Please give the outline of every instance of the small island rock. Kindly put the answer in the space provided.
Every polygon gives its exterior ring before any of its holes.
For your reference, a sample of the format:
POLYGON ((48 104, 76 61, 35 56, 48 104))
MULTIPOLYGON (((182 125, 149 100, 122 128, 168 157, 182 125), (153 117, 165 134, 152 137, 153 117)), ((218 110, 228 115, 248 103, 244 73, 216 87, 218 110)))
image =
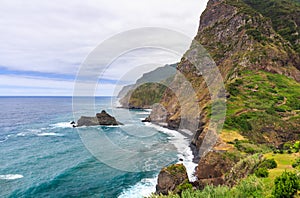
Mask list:
POLYGON ((95 126, 100 125, 109 126, 113 125, 113 126, 117 125, 121 125, 123 124, 119 122, 112 116, 110 115, 105 111, 103 109, 101 113, 97 113, 95 117, 91 117, 83 116, 78 120, 77 125, 78 127, 83 126, 95 126))
POLYGON ((158 178, 158 182, 156 186, 156 193, 159 194, 167 195, 168 193, 174 191, 172 192, 178 193, 177 191, 177 187, 185 183, 189 183, 188 178, 187 172, 185 166, 182 164, 176 164, 163 168, 160 172, 158 178))

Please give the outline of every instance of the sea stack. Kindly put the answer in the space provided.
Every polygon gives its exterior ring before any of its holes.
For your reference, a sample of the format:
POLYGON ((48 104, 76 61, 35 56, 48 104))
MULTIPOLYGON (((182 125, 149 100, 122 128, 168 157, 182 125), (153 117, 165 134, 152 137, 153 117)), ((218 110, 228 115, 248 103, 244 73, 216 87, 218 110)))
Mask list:
POLYGON ((83 126, 95 126, 99 125, 110 126, 122 125, 122 123, 118 122, 114 117, 110 115, 104 110, 102 110, 101 113, 97 113, 95 117, 91 117, 83 116, 77 121, 77 125, 78 127, 83 126))

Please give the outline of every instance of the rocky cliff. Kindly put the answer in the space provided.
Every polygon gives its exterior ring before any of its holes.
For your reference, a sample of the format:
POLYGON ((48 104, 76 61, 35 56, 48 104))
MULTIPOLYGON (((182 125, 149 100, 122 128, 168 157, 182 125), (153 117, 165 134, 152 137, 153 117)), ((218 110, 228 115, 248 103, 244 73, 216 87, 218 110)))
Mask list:
MULTIPOLYGON (((202 14, 198 31, 190 48, 177 65, 178 75, 177 73, 170 83, 171 89, 166 89, 162 95, 160 102, 150 115, 151 121, 155 122, 157 117, 159 123, 162 117, 170 128, 179 129, 182 122, 186 123, 185 127, 193 132, 192 143, 198 150, 203 143, 204 138, 213 139, 218 138, 212 150, 209 150, 207 155, 200 156, 197 174, 200 183, 224 184, 224 174, 232 170, 235 160, 227 160, 228 153, 235 155, 240 152, 248 154, 258 153, 262 151, 261 145, 271 148, 282 148, 285 143, 294 141, 299 139, 300 129, 300 53, 299 49, 300 39, 299 21, 300 17, 300 6, 299 1, 287 0, 209 0, 206 9, 202 14), (208 52, 221 73, 226 90, 227 109, 224 127, 221 131, 210 131, 209 124, 212 109, 211 94, 202 72, 201 72, 191 63, 191 59, 198 57, 203 52, 195 47, 197 43, 201 44, 208 52), (190 82, 196 95, 196 100, 189 95, 181 101, 174 95, 174 91, 185 94, 186 89, 185 84, 180 81, 182 75, 190 82), (188 110, 185 114, 195 116, 183 121, 182 114, 183 110, 188 110), (192 107, 195 100, 199 113, 192 107), (195 119, 198 123, 197 128, 193 128, 195 119)), ((257 165, 250 163, 252 169, 257 165)), ((205 62, 205 59, 201 59, 197 62, 205 62)), ((248 172, 241 176, 246 176, 248 172)))
MULTIPOLYGON (((268 132, 267 137, 261 139, 266 142, 270 141, 277 146, 289 139, 295 138, 299 134, 298 123, 292 119, 298 120, 299 112, 299 98, 300 66, 300 57, 297 51, 297 44, 291 42, 299 43, 299 35, 297 23, 300 16, 299 5, 293 5, 294 15, 283 15, 284 11, 278 13, 270 19, 269 16, 274 15, 273 10, 282 10, 292 6, 288 3, 274 4, 272 9, 267 10, 260 7, 255 0, 210 0, 207 5, 207 9, 203 13, 201 17, 199 29, 194 41, 203 45, 210 54, 218 67, 223 77, 229 99, 228 101, 227 116, 225 124, 226 127, 232 129, 240 128, 235 126, 231 119, 241 118, 241 125, 249 125, 248 129, 239 131, 255 140, 260 139, 264 134, 257 138, 252 134, 258 134, 268 132), (286 25, 280 26, 273 22, 277 16, 290 21, 295 26, 292 39, 284 35, 282 30, 286 25), (271 124, 272 120, 281 123, 283 121, 290 121, 292 128, 288 128, 280 124, 280 127, 271 124), (290 86, 293 91, 281 89, 283 84, 290 86), (259 115, 261 112, 266 113, 267 118, 263 121, 259 115), (277 107, 282 105, 286 111, 281 112, 277 107), (270 104, 265 106, 258 104, 270 101, 270 104), (252 126, 256 121, 260 122, 259 127, 252 126), (288 98, 289 104, 284 101, 285 94, 288 98), (239 107, 233 107, 234 103, 239 107), (296 91, 295 95, 290 92, 296 91), (238 104, 235 100, 240 100, 238 104), (284 9, 281 5, 285 5, 284 9)), ((210 95, 206 83, 201 75, 190 62, 185 58, 183 58, 176 68, 192 83, 194 89, 197 93, 201 113, 198 131, 194 136, 193 143, 199 148, 207 131, 210 105, 210 95)), ((167 90, 163 96, 162 104, 168 112, 167 122, 174 128, 176 128, 176 123, 180 123, 180 112, 183 107, 172 95, 171 91, 167 90)), ((192 56, 194 52, 192 43, 191 49, 187 51, 185 57, 192 56)), ((264 1, 263 5, 267 4, 273 1, 264 1)), ((152 114, 157 114, 154 110, 152 114)))

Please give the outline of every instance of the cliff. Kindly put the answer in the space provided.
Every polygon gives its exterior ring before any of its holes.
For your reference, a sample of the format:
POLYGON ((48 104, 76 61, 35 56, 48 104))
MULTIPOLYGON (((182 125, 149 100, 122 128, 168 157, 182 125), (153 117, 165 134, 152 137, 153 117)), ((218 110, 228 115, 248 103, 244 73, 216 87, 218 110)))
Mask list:
POLYGON ((120 102, 121 106, 125 108, 138 109, 145 108, 143 109, 150 108, 154 103, 159 103, 164 92, 167 88, 162 82, 172 78, 176 72, 176 64, 172 64, 170 65, 166 65, 162 67, 158 67, 158 68, 150 72, 143 74, 143 76, 137 80, 135 84, 124 86, 117 96, 120 98, 120 102))
MULTIPOLYGON (((262 159, 260 157, 252 161, 251 155, 283 148, 285 144, 294 142, 299 139, 300 129, 300 31, 299 27, 300 11, 299 1, 293 0, 209 0, 206 9, 201 15, 199 29, 190 48, 177 65, 177 73, 169 84, 170 88, 165 90, 161 95, 160 105, 156 105, 150 116, 152 122, 160 122, 162 117, 170 129, 189 129, 192 133, 192 144, 199 152, 204 140, 214 144, 213 148, 199 153, 199 162, 197 171, 198 181, 197 188, 204 184, 224 184, 225 175, 232 175, 230 181, 244 177, 253 172, 262 159), (207 56, 201 56, 203 50, 197 48, 197 43, 201 44, 207 51, 215 63, 223 79, 226 93, 216 93, 226 97, 226 116, 223 128, 219 131, 211 127, 209 121, 212 116, 212 104, 211 99, 212 95, 205 77, 192 63, 199 62, 207 65, 207 56), (197 99, 186 93, 186 84, 181 82, 182 76, 191 84, 197 99), (246 163, 241 160, 250 156, 249 171, 239 174, 246 163), (240 160, 239 167, 233 166, 240 160), (186 98, 175 97, 181 94, 186 98), (198 108, 193 108, 196 101, 198 108)), ((223 117, 219 117, 221 124, 223 117)))
MULTIPOLYGON (((274 4, 271 10, 259 6, 255 0, 209 0, 206 9, 201 16, 199 29, 194 41, 203 45, 215 62, 223 77, 228 96, 227 107, 227 115, 225 123, 225 128, 237 131, 254 141, 266 142, 278 146, 287 141, 296 138, 299 133, 299 107, 300 57, 297 51, 297 44, 291 42, 299 43, 299 29, 297 25, 300 14, 300 8, 298 4, 282 3, 274 4), (285 29, 286 23, 281 26, 273 20, 289 20, 295 26, 292 38, 286 36, 281 29, 285 29), (283 14, 287 7, 293 7, 293 15, 283 14), (272 11, 277 10, 277 14, 272 11)), ((208 129, 208 123, 211 104, 209 92, 205 81, 194 66, 186 58, 182 58, 177 68, 192 84, 197 95, 201 111, 198 132, 194 134, 193 143, 199 148, 208 129)), ((180 111, 185 107, 173 97, 171 91, 167 90, 164 94, 161 103, 168 112, 167 122, 175 129, 181 120, 180 111)), ((187 51, 184 57, 193 56, 194 51, 192 43, 191 49, 187 51)), ((273 1, 264 1, 263 6, 267 5, 273 1)))

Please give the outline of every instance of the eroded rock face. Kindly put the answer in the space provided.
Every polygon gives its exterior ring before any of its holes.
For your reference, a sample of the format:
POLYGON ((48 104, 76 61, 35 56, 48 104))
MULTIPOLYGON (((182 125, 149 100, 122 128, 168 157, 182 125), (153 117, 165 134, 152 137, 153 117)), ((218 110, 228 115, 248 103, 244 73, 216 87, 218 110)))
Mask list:
POLYGON ((110 115, 105 111, 104 110, 100 113, 97 113, 95 117, 91 117, 83 116, 78 120, 77 125, 78 127, 83 126, 93 126, 102 125, 106 126, 113 125, 122 125, 122 123, 118 122, 114 117, 110 115))
POLYGON ((159 104, 155 104, 152 106, 152 110, 151 113, 149 117, 150 121, 154 123, 166 123, 167 121, 168 112, 167 111, 163 106, 164 105, 159 104))
POLYGON ((205 157, 201 158, 198 165, 197 172, 197 177, 199 180, 200 185, 204 186, 207 185, 215 185, 213 186, 221 185, 225 183, 224 178, 225 173, 229 172, 235 163, 226 157, 223 153, 215 152, 213 152, 213 151, 208 153, 205 157))
POLYGON ((176 164, 169 166, 162 169, 159 174, 158 179, 158 183, 156 186, 156 193, 159 194, 167 195, 169 193, 167 192, 175 191, 178 186, 186 182, 188 182, 188 176, 186 170, 186 169, 183 164, 176 164))

